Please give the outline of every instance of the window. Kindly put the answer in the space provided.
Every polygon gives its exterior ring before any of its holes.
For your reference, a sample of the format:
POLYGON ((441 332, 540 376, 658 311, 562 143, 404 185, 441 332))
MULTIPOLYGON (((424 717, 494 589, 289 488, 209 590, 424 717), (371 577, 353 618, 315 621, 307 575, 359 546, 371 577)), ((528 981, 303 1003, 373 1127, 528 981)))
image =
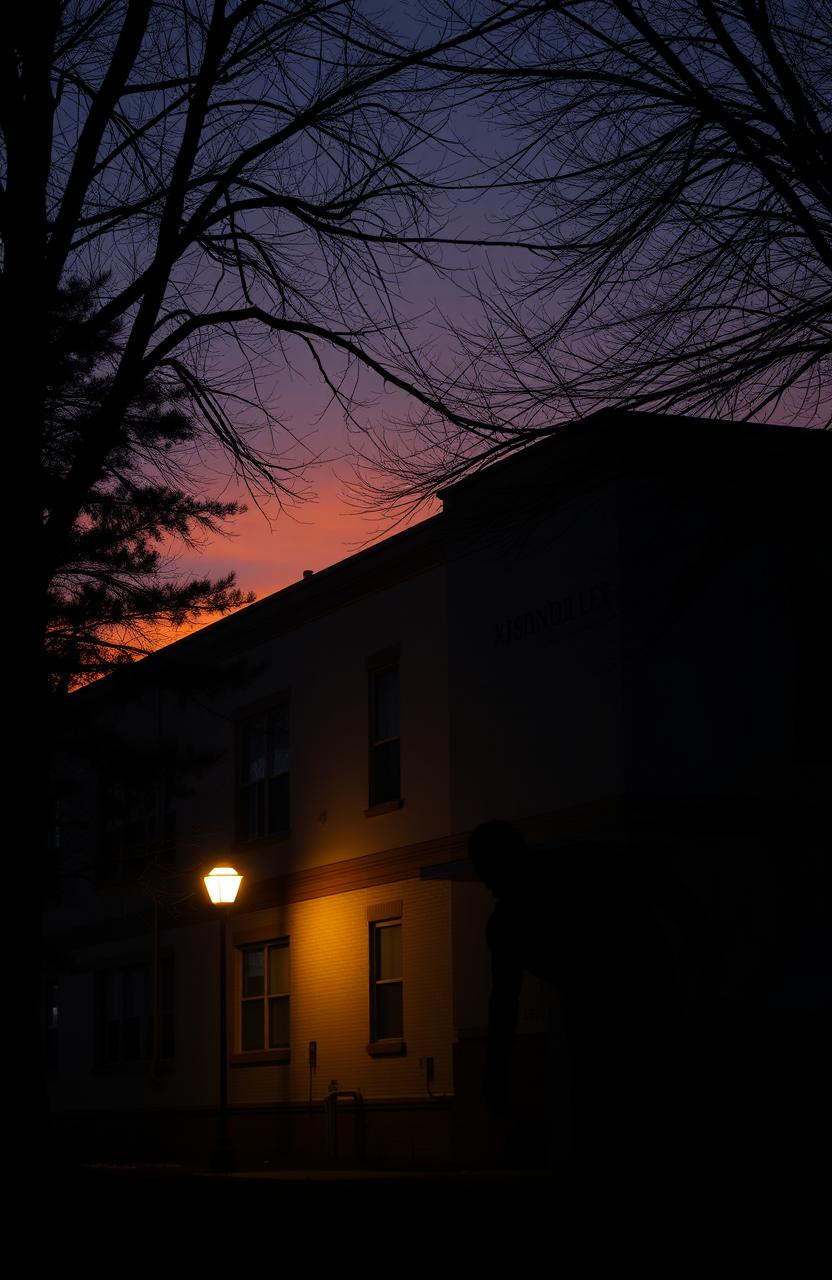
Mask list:
POLYGON ((395 917, 370 919, 370 967, 371 1043, 368 1047, 370 1053, 403 1052, 403 980, 402 957, 402 924, 399 912, 395 917))
POLYGON ((238 835, 241 840, 248 840, 288 831, 290 825, 289 782, 289 712, 288 701, 243 720, 239 727, 240 769, 238 835))
POLYGON ((400 764, 399 672, 398 655, 375 661, 369 665, 369 808, 399 802, 401 795, 400 764))
POLYGON ((241 947, 240 1025, 239 1040, 241 1053, 289 1048, 289 939, 283 939, 241 947))
POLYGON ((146 1062, 156 1055, 161 1059, 171 1059, 174 1054, 174 1009, 173 960, 169 957, 161 960, 159 968, 159 1044, 154 1043, 154 1010, 156 1003, 153 965, 148 962, 126 964, 98 974, 97 1059, 102 1066, 146 1062))
POLYGON ((104 776, 101 781, 100 800, 100 831, 98 873, 100 878, 125 878, 138 874, 149 862, 169 864, 175 861, 176 833, 176 818, 170 780, 165 778, 139 783, 112 776, 104 776))
POLYGON ((58 1068, 58 1024, 59 1002, 59 987, 57 982, 51 981, 46 984, 45 993, 45 1065, 48 1073, 55 1073, 58 1068))

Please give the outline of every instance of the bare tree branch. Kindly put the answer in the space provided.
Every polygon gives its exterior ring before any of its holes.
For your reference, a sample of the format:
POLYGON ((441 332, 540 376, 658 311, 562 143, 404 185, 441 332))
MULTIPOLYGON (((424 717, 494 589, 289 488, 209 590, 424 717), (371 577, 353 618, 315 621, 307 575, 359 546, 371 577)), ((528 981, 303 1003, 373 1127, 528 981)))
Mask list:
MULTIPOLYGON (((436 202, 452 186, 451 148, 442 134, 453 100, 453 79, 438 62, 546 7, 546 3, 492 5, 474 22, 454 16, 421 27, 384 29, 361 0, 309 0, 288 7, 269 0, 55 0, 4 13, 6 77, 2 106, 4 265, 2 295, 13 375, 10 408, 28 448, 28 534, 39 547, 38 587, 27 583, 34 626, 58 631, 54 591, 67 603, 66 575, 92 580, 80 550, 90 522, 112 521, 125 501, 143 502, 134 467, 146 466, 178 494, 176 466, 187 487, 186 440, 197 449, 198 437, 183 427, 175 455, 164 457, 162 423, 171 406, 226 452, 230 467, 256 498, 292 499, 302 475, 294 435, 263 401, 255 382, 291 356, 288 340, 300 342, 350 415, 343 365, 362 367, 441 414, 441 383, 412 348, 400 310, 399 283, 411 265, 430 263, 431 247, 445 240, 436 202), (242 388, 227 371, 227 352, 236 344, 253 382, 242 388), (86 304, 55 325, 66 299, 82 284, 86 304), (139 426, 148 394, 155 407, 143 436, 139 426)), ((113 542, 95 572, 112 608, 125 572, 101 576, 116 553, 113 542)), ((202 516, 181 503, 166 510, 185 540, 202 516)), ((452 419, 461 430, 477 425, 452 408, 452 419)), ((143 536, 118 524, 115 541, 143 536)))
MULTIPOLYGON (((363 501, 399 513, 429 499, 446 475, 458 476, 496 456, 478 433, 456 430, 447 411, 462 403, 482 425, 496 416, 500 427, 486 437, 508 452, 562 421, 606 406, 641 407, 737 418, 773 418, 826 428, 832 419, 828 387, 832 331, 832 11, 823 0, 563 0, 434 64, 463 83, 490 119, 490 136, 501 142, 471 181, 518 243, 533 247, 533 266, 521 255, 481 273, 471 286, 483 319, 458 334, 450 362, 469 372, 448 383, 445 422, 430 414, 400 425, 398 443, 389 423, 368 435, 363 446, 363 501)), ((451 0, 438 6, 444 14, 460 14, 451 0)))

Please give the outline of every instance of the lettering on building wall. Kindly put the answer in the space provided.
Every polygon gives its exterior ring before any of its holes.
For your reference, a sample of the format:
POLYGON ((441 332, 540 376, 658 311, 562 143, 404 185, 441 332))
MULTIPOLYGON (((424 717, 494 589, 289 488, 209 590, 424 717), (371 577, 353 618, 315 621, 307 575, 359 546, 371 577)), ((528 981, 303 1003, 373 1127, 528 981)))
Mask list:
POLYGON ((552 600, 534 609, 527 610, 495 623, 495 644, 510 644, 542 631, 561 627, 581 618, 594 615, 610 607, 611 589, 608 583, 599 583, 587 588, 567 595, 557 600, 552 600))

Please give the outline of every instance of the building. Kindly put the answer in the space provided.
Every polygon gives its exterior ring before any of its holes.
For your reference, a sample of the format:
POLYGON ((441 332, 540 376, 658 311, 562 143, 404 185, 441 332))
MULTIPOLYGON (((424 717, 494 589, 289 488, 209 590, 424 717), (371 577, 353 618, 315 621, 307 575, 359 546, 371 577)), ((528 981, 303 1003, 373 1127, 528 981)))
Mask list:
MULTIPOLYGON (((300 582, 74 696, 78 738, 57 790, 62 868, 48 925, 51 1092, 72 1150, 200 1158, 212 1147, 218 1102, 218 922, 200 883, 211 866, 232 863, 246 879, 228 923, 228 1084, 233 1138, 240 1160, 470 1165, 496 1158, 480 1093, 490 981, 484 931, 492 900, 465 862, 467 833, 496 815, 515 821, 532 841, 634 840, 662 851, 712 914, 730 964, 719 992, 691 992, 702 1045, 713 1044, 705 1027, 742 1025, 744 1050, 734 1059, 738 1082, 753 1059, 762 1096, 776 1073, 787 1093, 797 1086, 783 1064, 808 1057, 819 1072, 820 1015, 828 1000, 823 906, 829 817, 830 636, 829 437, 814 431, 605 412, 445 490, 441 514, 300 582)), ((551 1067, 558 1012, 531 979, 524 989, 514 1062, 517 1084, 515 1159, 531 1164, 545 1157, 540 1108, 569 1163, 567 1064, 551 1067)), ((740 1143, 756 1124, 751 1102, 740 1143)))

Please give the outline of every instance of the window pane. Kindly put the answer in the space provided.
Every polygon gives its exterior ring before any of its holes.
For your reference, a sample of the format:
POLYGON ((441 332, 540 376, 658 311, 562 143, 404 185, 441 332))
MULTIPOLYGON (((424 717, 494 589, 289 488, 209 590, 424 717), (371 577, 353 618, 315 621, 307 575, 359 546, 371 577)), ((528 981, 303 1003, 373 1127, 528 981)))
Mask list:
POLYGON ((247 783, 263 779, 266 775, 266 739, 265 728, 261 719, 246 726, 243 733, 242 770, 242 782, 247 783))
POLYGON ((105 1019, 110 1020, 120 1018, 122 1011, 121 991, 122 987, 122 971, 113 971, 104 974, 104 998, 103 1002, 105 1019))
POLYGON ((288 707, 284 706, 273 710, 268 713, 266 724, 267 750, 267 757, 270 777, 287 773, 289 769, 289 728, 288 707))
POLYGON ((256 785, 242 787, 240 794, 240 830, 242 838, 251 838, 257 835, 257 789, 256 785))
POLYGON ((289 707, 284 705, 252 718, 241 725, 241 763, 239 805, 239 833, 242 839, 251 839, 289 829, 289 707))
POLYGON ((264 995, 264 978, 265 970, 264 951, 261 947, 257 949, 244 951, 243 956, 243 997, 255 997, 264 995))
POLYGON ((242 1010, 242 1026, 241 1041, 243 1050, 255 1050, 264 1048, 263 1001, 259 1000, 243 1001, 242 1010))
POLYGON ((376 980, 398 979, 402 977, 401 960, 401 924, 381 925, 376 927, 376 980))
MULTIPOLYGON (((153 1050, 154 1010, 153 968, 151 964, 133 964, 101 974, 101 1002, 98 1014, 97 1043, 100 1060, 109 1063, 133 1063, 146 1060, 153 1050)), ((169 958, 161 962, 160 972, 162 1015, 162 1034, 161 1051, 170 1058, 173 1052, 173 964, 169 958)))
POLYGON ((161 1056, 166 1059, 170 1059, 174 1057, 174 1018, 172 1013, 163 1013, 161 1023, 161 1056))
POLYGON ((123 1057, 124 1061, 134 1061, 142 1058, 141 1032, 142 1019, 137 1016, 124 1019, 124 1042, 123 1057))
POLYGON ((376 1035, 378 1039, 402 1038, 403 1034, 402 1001, 402 985, 397 983, 376 986, 376 1035))
POLYGON ((395 740, 373 748, 373 763, 374 773, 371 803, 377 805, 400 797, 399 741, 395 740))
POLYGON ((173 963, 171 959, 163 959, 161 963, 161 1004, 163 1010, 173 1010, 174 998, 174 978, 173 963))
POLYGON ((289 1047, 289 1000, 288 995, 269 999, 269 1047, 289 1047))
POLYGON ((289 949, 285 946, 269 947, 269 993, 275 995, 289 994, 289 949))
POLYGON ((270 779, 268 783, 268 825, 264 834, 289 830, 289 774, 285 772, 282 776, 270 779))
POLYGON ((105 1062, 113 1062, 118 1061, 119 1057, 120 1039, 120 1023, 115 1021, 109 1021, 105 1023, 103 1039, 103 1057, 105 1062))
POLYGON ((373 672, 374 688, 374 742, 399 737, 399 675, 397 667, 373 672))
POLYGON ((142 966, 133 966, 125 971, 124 980, 124 1012, 127 1017, 138 1016, 146 1012, 145 989, 146 969, 142 966))

